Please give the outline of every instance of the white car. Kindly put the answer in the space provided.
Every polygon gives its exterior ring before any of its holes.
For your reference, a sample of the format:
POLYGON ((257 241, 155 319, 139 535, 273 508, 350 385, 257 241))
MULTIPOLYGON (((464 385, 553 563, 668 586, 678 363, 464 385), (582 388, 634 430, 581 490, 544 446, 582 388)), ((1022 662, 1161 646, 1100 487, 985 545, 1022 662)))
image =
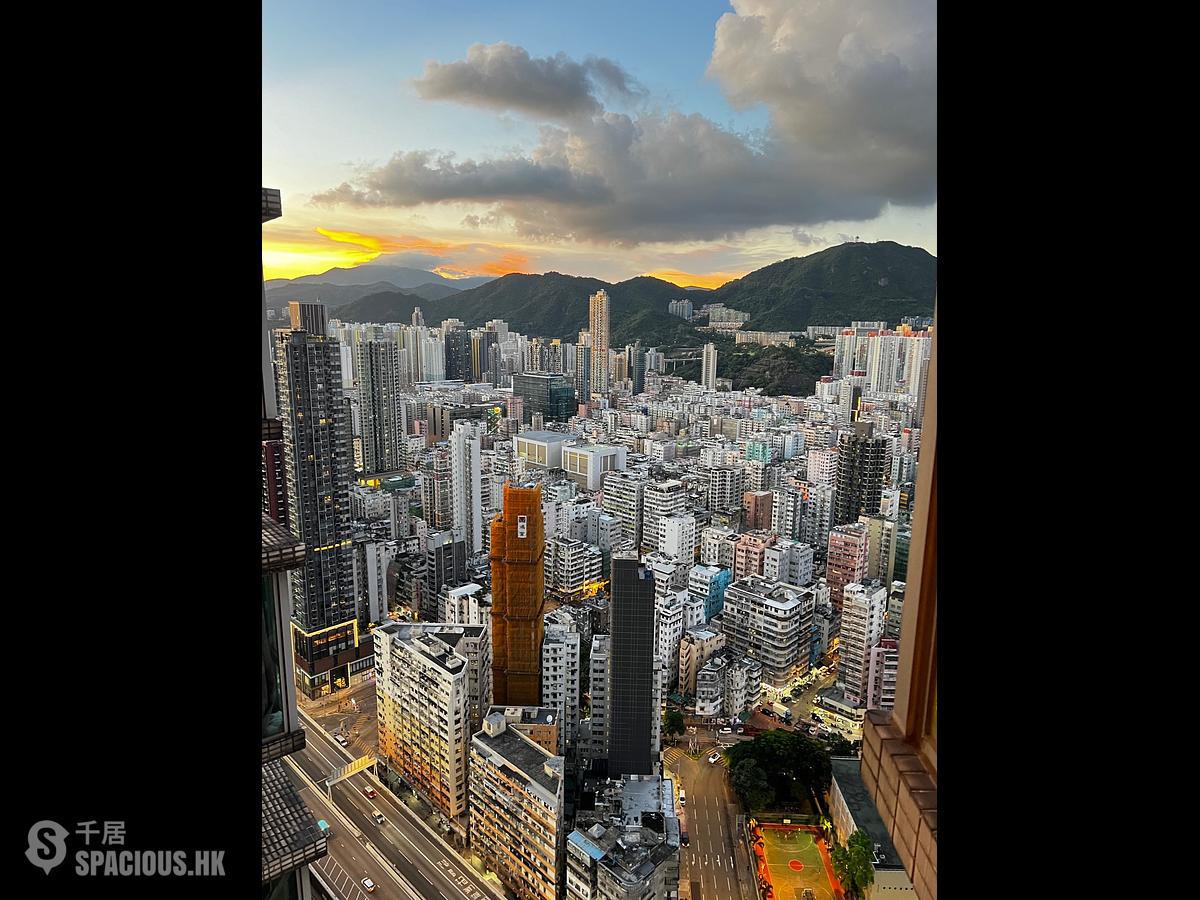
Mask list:
POLYGON ((715 751, 708 757, 708 761, 711 765, 717 763, 721 758, 720 752, 715 751))
POLYGON ((343 736, 339 734, 334 734, 334 740, 342 746, 344 747, 348 746, 348 742, 343 736))
POLYGON ((368 893, 372 893, 376 890, 376 886, 372 879, 368 877, 369 878, 363 878, 361 882, 364 888, 368 893))
POLYGON ((719 730, 719 734, 732 734, 733 732, 732 728, 728 727, 724 727, 719 730))

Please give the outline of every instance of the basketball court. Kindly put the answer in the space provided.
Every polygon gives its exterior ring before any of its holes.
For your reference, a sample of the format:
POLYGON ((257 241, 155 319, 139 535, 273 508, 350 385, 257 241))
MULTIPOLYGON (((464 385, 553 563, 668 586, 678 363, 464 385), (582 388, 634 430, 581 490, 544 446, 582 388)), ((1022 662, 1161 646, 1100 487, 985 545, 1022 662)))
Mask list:
POLYGON ((842 900, 843 894, 832 875, 826 852, 820 844, 823 839, 819 829, 809 826, 786 826, 760 823, 757 827, 763 845, 755 849, 756 860, 773 890, 773 900, 842 900))

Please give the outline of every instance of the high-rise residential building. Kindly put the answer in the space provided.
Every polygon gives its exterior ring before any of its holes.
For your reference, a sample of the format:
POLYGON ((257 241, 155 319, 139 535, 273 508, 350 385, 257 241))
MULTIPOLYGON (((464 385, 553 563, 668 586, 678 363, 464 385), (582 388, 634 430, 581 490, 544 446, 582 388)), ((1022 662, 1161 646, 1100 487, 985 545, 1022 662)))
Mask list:
POLYGON ((404 378, 398 345, 392 341, 364 341, 356 344, 353 349, 357 361, 359 406, 361 421, 361 438, 364 475, 404 469, 407 431, 407 423, 401 393, 404 378))
POLYGON ((682 564, 687 565, 694 562, 697 543, 696 517, 689 512, 683 512, 678 514, 659 517, 659 539, 656 549, 660 552, 672 556, 682 564))
POLYGON ((470 381, 472 374, 471 361, 471 341, 469 332, 463 327, 450 327, 445 329, 444 343, 445 351, 445 374, 447 379, 460 379, 465 382, 470 381))
POLYGON ((866 577, 869 557, 869 537, 866 525, 856 523, 832 528, 829 533, 826 566, 826 579, 830 592, 830 597, 835 613, 841 615, 844 589, 848 584, 860 582, 866 577))
POLYGON ((686 603, 692 599, 686 590, 669 592, 655 598, 655 657, 659 667, 658 681, 661 688, 666 691, 672 691, 676 685, 678 676, 680 643, 688 625, 686 603))
POLYGON ((686 696, 695 696, 697 687, 696 679, 699 672, 713 655, 725 646, 726 638, 724 633, 708 626, 697 626, 688 629, 683 635, 679 648, 678 677, 678 692, 686 696))
POLYGON ((708 508, 713 511, 725 511, 740 508, 744 490, 745 471, 743 466, 713 466, 709 471, 709 480, 707 496, 708 508))
POLYGON ((430 449, 424 457, 420 465, 422 480, 421 495, 423 517, 431 529, 450 529, 453 524, 453 489, 451 455, 448 447, 441 446, 430 449))
POLYGON ((913 532, 912 525, 902 524, 896 528, 894 560, 892 570, 892 578, 899 581, 907 581, 908 574, 909 555, 913 532))
POLYGON ((591 342, 590 389, 591 394, 607 397, 609 390, 610 305, 609 297, 606 291, 600 290, 589 296, 589 313, 588 330, 591 342))
POLYGON ((442 594, 446 587, 458 587, 467 584, 465 543, 449 530, 428 531, 425 540, 424 587, 419 608, 420 617, 424 621, 438 621, 442 594))
POLYGON ((813 563, 814 553, 812 547, 804 543, 781 539, 765 550, 763 562, 763 574, 766 578, 794 586, 805 586, 813 581, 813 563))
POLYGON ((867 709, 891 709, 895 706, 896 681, 899 659, 899 640, 885 637, 880 639, 879 644, 870 650, 866 705, 867 709))
MULTIPOLYGON (((288 572, 302 566, 308 550, 268 508, 283 512, 276 489, 282 490, 283 466, 282 428, 278 416, 277 389, 271 358, 271 339, 267 321, 264 280, 261 355, 263 474, 261 622, 262 626, 261 780, 262 896, 267 900, 282 897, 311 898, 308 865, 328 854, 327 839, 288 776, 281 757, 305 748, 306 734, 298 718, 290 622, 293 608, 288 572), (273 461, 268 468, 268 444, 273 446, 273 461)), ((262 188, 262 219, 264 223, 282 215, 279 190, 262 188)))
POLYGON ((608 743, 608 771, 611 776, 653 774, 656 749, 652 745, 652 734, 659 717, 659 708, 654 699, 656 674, 654 638, 655 624, 654 582, 651 571, 639 564, 636 554, 622 552, 613 554, 611 565, 611 647, 608 743))
POLYGON ((544 373, 520 372, 512 376, 513 393, 523 398, 522 424, 531 424, 534 415, 541 415, 544 421, 565 421, 575 414, 576 408, 573 385, 565 375, 544 373))
POLYGON ((753 490, 743 493, 744 527, 748 530, 773 530, 773 495, 772 491, 753 490))
POLYGON ((634 546, 641 546, 643 523, 644 493, 647 483, 645 479, 625 472, 610 472, 604 477, 603 498, 603 510, 620 521, 624 537, 634 542, 634 546))
POLYGON ((414 328, 423 327, 425 322, 421 308, 422 307, 416 306, 413 311, 411 319, 411 323, 414 328))
POLYGON ((601 579, 603 566, 603 555, 598 547, 580 540, 568 538, 553 538, 547 542, 544 560, 545 570, 545 589, 567 596, 578 594, 583 591, 586 585, 601 579))
POLYGON ((460 834, 466 830, 461 818, 467 812, 467 763, 469 732, 469 680, 467 660, 438 635, 445 625, 388 623, 374 629, 379 755, 389 772, 396 774, 446 816, 460 834))
POLYGON ((817 447, 809 450, 806 455, 807 479, 810 483, 815 484, 831 485, 836 483, 838 467, 838 448, 817 447))
POLYGON ((696 702, 697 716, 743 716, 759 702, 763 681, 763 664, 753 657, 725 648, 712 655, 698 673, 696 681, 696 702))
POLYGON ((278 396, 288 483, 289 527, 307 548, 304 565, 291 573, 297 686, 307 696, 314 697, 349 685, 351 676, 370 668, 370 642, 365 639, 367 612, 359 609, 355 592, 350 527, 350 489, 352 469, 349 422, 342 395, 339 344, 327 337, 324 306, 293 301, 290 309, 294 330, 277 332, 278 396))
POLYGON ((812 623, 816 600, 816 589, 779 584, 756 575, 733 581, 726 590, 723 617, 723 629, 730 649, 754 658, 762 662, 762 679, 777 688, 785 687, 808 667, 812 623))
POLYGON ((857 520, 868 528, 868 555, 867 578, 880 580, 885 584, 890 584, 893 579, 896 547, 896 522, 881 515, 868 516, 863 515, 857 520))
POLYGON ((689 569, 688 590, 692 596, 703 599, 705 622, 709 621, 723 611, 724 593, 726 588, 732 579, 732 572, 730 567, 722 568, 711 565, 700 564, 689 569))
POLYGON ((588 664, 589 668, 588 680, 590 701, 589 715, 580 721, 578 751, 579 758, 592 760, 606 758, 608 753, 609 718, 611 637, 606 634, 596 634, 592 638, 588 664))
POLYGON ((523 488, 505 484, 503 512, 492 520, 490 557, 493 600, 493 620, 494 702, 500 705, 537 705, 540 701, 541 652, 544 634, 544 562, 545 542, 540 490, 535 487, 523 488))
POLYGON ((544 638, 542 648, 542 705, 557 710, 559 714, 559 744, 556 752, 561 756, 577 744, 581 698, 581 684, 582 638, 577 621, 568 608, 561 608, 545 615, 544 638))
POLYGON ((735 579, 744 578, 751 575, 762 575, 766 550, 775 545, 778 539, 777 535, 772 532, 765 531, 745 532, 739 537, 735 546, 733 573, 735 579))
POLYGON ((504 714, 495 711, 486 717, 481 731, 472 737, 470 756, 470 845, 483 861, 520 900, 557 900, 561 897, 565 862, 565 801, 562 757, 547 752, 506 722, 504 714))
POLYGON ((770 529, 776 532, 783 538, 797 540, 802 539, 804 513, 807 491, 792 487, 778 488, 772 491, 772 508, 770 529))
POLYGON ((640 340, 631 345, 627 345, 625 352, 629 377, 632 381, 632 391, 635 396, 642 393, 645 389, 646 353, 642 348, 640 340))
POLYGON ((861 707, 867 706, 870 683, 870 651, 877 646, 883 635, 888 589, 880 582, 873 580, 866 584, 852 583, 844 588, 840 634, 840 652, 837 679, 837 684, 849 704, 861 707))
POLYGON ((873 435, 874 425, 870 422, 855 422, 852 432, 844 432, 839 436, 838 455, 838 467, 833 524, 840 525, 856 521, 860 515, 874 516, 879 514, 882 490, 890 485, 892 442, 888 435, 873 435))
POLYGON ((899 641, 902 625, 904 596, 906 589, 906 583, 902 581, 891 582, 885 619, 884 632, 885 637, 899 641))
POLYGON ((702 356, 702 366, 701 385, 708 390, 716 391, 717 365, 717 351, 715 345, 711 342, 704 345, 702 356))
POLYGON ((573 379, 573 385, 577 402, 583 404, 589 404, 591 399, 592 346, 590 332, 582 330, 579 334, 579 341, 576 347, 575 364, 573 379))
POLYGON ((453 528, 457 539, 465 541, 467 556, 480 552, 484 547, 483 531, 486 526, 482 494, 481 442, 486 430, 485 423, 478 421, 462 419, 455 422, 450 438, 452 513, 453 528))
POLYGON ((701 532, 701 564, 708 566, 718 566, 732 569, 734 565, 736 544, 739 537, 735 529, 725 526, 714 525, 704 528, 701 532))
POLYGON ((678 515, 685 511, 687 496, 686 486, 678 479, 658 482, 650 482, 644 487, 641 545, 644 549, 655 550, 659 548, 661 537, 661 518, 678 515))
POLYGON ((673 783, 655 776, 635 778, 631 776, 609 782, 596 796, 595 809, 578 811, 575 828, 568 836, 566 846, 566 900, 670 900, 678 895, 679 880, 680 824, 676 816, 673 783))

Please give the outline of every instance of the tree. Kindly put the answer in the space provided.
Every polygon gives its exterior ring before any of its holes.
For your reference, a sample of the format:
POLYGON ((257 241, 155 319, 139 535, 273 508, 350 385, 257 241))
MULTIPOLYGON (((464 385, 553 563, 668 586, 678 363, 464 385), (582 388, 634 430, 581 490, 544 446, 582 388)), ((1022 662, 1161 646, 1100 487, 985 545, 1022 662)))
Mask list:
POLYGON ((850 897, 863 897, 874 881, 874 843, 869 835, 864 831, 856 830, 847 841, 846 846, 836 845, 831 852, 831 860, 836 875, 850 897))
POLYGON ((670 710, 665 714, 664 731, 667 736, 684 734, 686 730, 685 720, 681 712, 677 710, 670 710))
POLYGON ((736 764, 731 770, 731 783, 748 810, 762 809, 774 802, 775 796, 774 791, 767 780, 766 774, 753 758, 747 758, 736 764))
POLYGON ((830 746, 830 756, 852 756, 856 755, 853 743, 839 734, 834 736, 833 740, 830 746))

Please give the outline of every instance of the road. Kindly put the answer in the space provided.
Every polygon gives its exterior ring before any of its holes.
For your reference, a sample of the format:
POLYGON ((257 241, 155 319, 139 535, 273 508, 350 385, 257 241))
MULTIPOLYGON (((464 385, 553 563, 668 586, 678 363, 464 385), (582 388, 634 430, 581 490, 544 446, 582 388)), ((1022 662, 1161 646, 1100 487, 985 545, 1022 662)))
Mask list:
POLYGON ((340 821, 322 791, 317 790, 290 766, 285 765, 285 770, 306 804, 318 819, 325 819, 331 825, 331 833, 328 840, 329 854, 313 864, 340 900, 367 900, 368 894, 360 882, 368 876, 378 887, 370 896, 379 900, 411 900, 420 896, 407 890, 388 868, 369 852, 340 821))
POLYGON ((706 761, 715 746, 707 742, 702 747, 703 754, 698 761, 688 757, 680 747, 668 748, 665 754, 667 770, 687 796, 687 805, 680 810, 686 822, 689 844, 680 848, 680 896, 693 900, 757 900, 756 889, 750 877, 748 851, 744 841, 735 837, 739 804, 729 785, 725 759, 713 765, 706 761))
MULTIPOLYGON (((413 888, 415 895, 430 900, 495 900, 505 895, 494 875, 485 881, 468 862, 431 834, 415 812, 383 786, 374 776, 365 772, 333 785, 333 803, 413 888), (387 819, 382 826, 376 825, 370 816, 377 810, 387 819), (361 791, 368 786, 378 791, 375 798, 368 800, 361 791)), ((328 774, 352 761, 351 753, 336 745, 327 734, 306 720, 307 747, 289 757, 322 792, 328 774)), ((326 816, 335 829, 339 826, 326 816)))

